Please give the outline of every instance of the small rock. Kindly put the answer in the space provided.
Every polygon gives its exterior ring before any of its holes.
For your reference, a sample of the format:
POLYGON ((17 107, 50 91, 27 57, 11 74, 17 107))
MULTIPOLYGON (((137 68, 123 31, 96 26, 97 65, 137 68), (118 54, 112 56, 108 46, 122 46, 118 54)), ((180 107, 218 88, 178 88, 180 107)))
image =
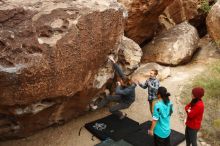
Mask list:
POLYGON ((200 142, 202 146, 206 146, 207 145, 206 142, 200 142))
POLYGON ((199 138, 199 142, 204 142, 204 139, 203 138, 199 138))
POLYGON ((202 133, 200 132, 198 132, 198 137, 202 137, 202 133))

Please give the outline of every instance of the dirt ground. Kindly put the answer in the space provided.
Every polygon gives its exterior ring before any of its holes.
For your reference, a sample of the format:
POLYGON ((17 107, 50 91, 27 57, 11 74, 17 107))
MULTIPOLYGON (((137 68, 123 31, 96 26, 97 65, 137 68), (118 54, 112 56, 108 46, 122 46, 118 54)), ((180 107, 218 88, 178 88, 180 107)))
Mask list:
MULTIPOLYGON (((105 116, 109 114, 107 108, 95 112, 91 112, 85 115, 71 121, 62 126, 56 127, 51 127, 44 130, 30 137, 22 139, 3 142, 0 143, 0 146, 92 146, 100 142, 99 140, 94 137, 94 140, 90 139, 93 137, 84 127, 81 131, 81 136, 78 135, 80 129, 84 124, 97 119, 105 116)), ((181 98, 185 98, 179 96, 183 87, 185 83, 191 82, 196 75, 204 71, 208 63, 212 61, 215 54, 215 50, 210 47, 209 41, 202 40, 202 48, 198 55, 195 57, 193 62, 187 65, 171 68, 171 77, 168 78, 161 82, 161 85, 166 87, 171 94, 171 99, 174 104, 174 113, 171 118, 171 128, 184 134, 184 129, 185 127, 183 121, 183 117, 181 113, 183 113, 183 106, 180 102, 181 98)), ((129 115, 127 116, 141 123, 151 119, 149 108, 147 101, 147 92, 139 87, 136 87, 136 100, 132 106, 129 109, 123 110, 129 115)), ((185 146, 185 141, 179 145, 180 146, 185 146)))

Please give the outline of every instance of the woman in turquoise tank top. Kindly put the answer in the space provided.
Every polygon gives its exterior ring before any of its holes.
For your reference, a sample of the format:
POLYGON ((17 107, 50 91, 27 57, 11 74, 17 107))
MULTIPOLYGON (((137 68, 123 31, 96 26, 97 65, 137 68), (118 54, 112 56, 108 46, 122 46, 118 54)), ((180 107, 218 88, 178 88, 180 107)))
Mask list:
POLYGON ((150 130, 147 132, 151 135, 154 136, 154 140, 155 146, 170 146, 170 135, 171 131, 170 126, 170 118, 173 111, 173 107, 172 104, 169 99, 170 93, 168 93, 166 88, 164 87, 159 87, 157 95, 159 100, 158 101, 155 105, 154 108, 152 124, 150 130))

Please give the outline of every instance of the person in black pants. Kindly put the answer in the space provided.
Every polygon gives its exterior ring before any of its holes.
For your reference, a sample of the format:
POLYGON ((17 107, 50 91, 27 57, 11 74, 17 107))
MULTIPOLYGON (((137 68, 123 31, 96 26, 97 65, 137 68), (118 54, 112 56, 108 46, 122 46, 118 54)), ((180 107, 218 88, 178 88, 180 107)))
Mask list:
POLYGON ((185 110, 187 114, 186 125, 185 134, 186 142, 186 146, 190 146, 192 143, 192 146, 197 146, 197 133, 201 127, 204 111, 204 104, 202 98, 204 96, 205 90, 201 87, 196 87, 192 89, 192 99, 190 103, 189 103, 185 106, 185 110))
POLYGON ((121 120, 122 119, 127 116, 126 115, 126 114, 121 112, 120 110, 128 108, 135 100, 135 91, 136 83, 135 83, 127 77, 124 74, 122 70, 112 57, 109 57, 113 64, 113 66, 117 74, 120 76, 121 80, 117 82, 117 86, 115 91, 115 95, 109 95, 102 99, 97 105, 93 105, 91 106, 92 110, 95 110, 99 108, 103 107, 109 103, 111 101, 115 101, 118 103, 110 108, 109 111, 113 114, 118 116, 121 120))

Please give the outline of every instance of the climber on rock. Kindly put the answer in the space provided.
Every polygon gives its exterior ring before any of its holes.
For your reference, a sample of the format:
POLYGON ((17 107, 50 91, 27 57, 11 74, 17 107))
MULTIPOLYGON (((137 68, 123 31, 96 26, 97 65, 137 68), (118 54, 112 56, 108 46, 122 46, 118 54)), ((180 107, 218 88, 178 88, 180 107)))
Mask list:
POLYGON ((90 105, 91 109, 94 110, 103 107, 109 103, 111 101, 116 101, 117 103, 117 104, 110 107, 109 111, 113 114, 117 116, 121 119, 122 119, 127 116, 127 114, 120 111, 120 110, 128 108, 135 100, 135 91, 136 83, 124 75, 123 71, 113 58, 114 57, 110 56, 109 59, 113 64, 113 66, 117 74, 119 75, 120 79, 117 83, 117 86, 115 90, 115 94, 113 95, 108 95, 104 98, 96 105, 90 105))

